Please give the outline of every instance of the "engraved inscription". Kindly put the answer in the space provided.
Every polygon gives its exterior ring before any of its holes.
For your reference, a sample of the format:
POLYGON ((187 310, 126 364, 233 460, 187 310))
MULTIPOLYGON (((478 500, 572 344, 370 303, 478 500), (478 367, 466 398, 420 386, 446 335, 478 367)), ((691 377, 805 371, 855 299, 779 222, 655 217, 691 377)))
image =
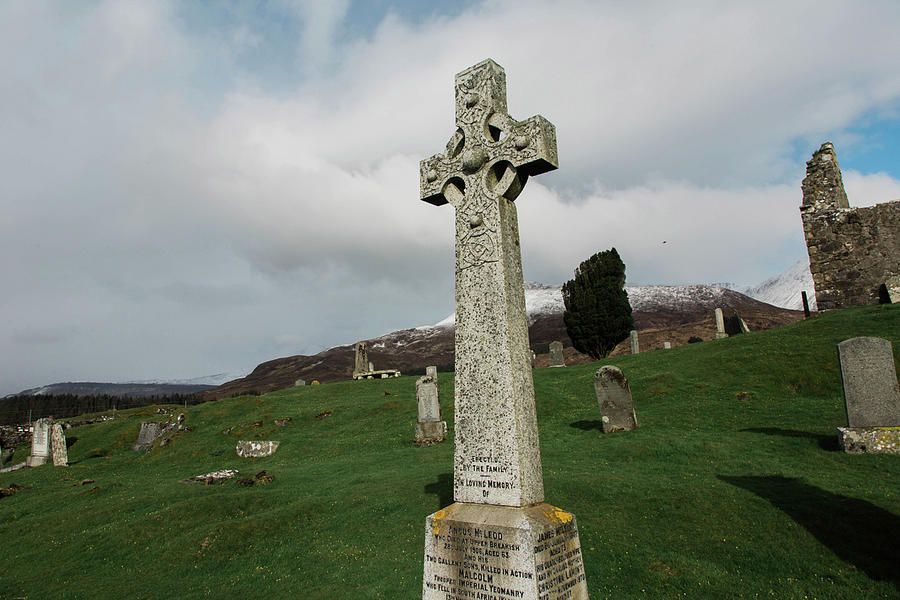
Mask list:
POLYGON ((535 550, 536 558, 536 574, 538 585, 539 600, 564 600, 572 597, 574 588, 585 579, 582 556, 575 521, 573 520, 540 534, 535 550))
POLYGON ((451 524, 443 531, 433 534, 425 554, 426 572, 432 572, 432 578, 424 581, 425 590, 441 593, 437 597, 447 600, 505 600, 526 598, 527 582, 534 582, 534 572, 510 566, 528 560, 529 554, 515 538, 515 532, 507 528, 451 524))
POLYGON ((438 512, 429 524, 425 550, 424 598, 445 600, 474 599, 574 600, 586 598, 584 567, 575 520, 568 513, 543 505, 555 512, 555 517, 536 529, 528 527, 517 528, 445 519, 438 512))
POLYGON ((455 483, 457 488, 466 489, 481 490, 481 497, 489 501, 493 490, 517 490, 518 482, 517 474, 510 464, 504 464, 492 456, 473 456, 468 458, 468 462, 460 462, 455 472, 455 483))

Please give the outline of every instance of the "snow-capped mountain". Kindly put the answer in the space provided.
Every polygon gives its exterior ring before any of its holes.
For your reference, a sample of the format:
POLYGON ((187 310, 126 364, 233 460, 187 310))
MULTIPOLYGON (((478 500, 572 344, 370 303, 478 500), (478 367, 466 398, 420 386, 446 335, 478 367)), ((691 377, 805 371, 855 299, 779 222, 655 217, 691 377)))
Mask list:
MULTIPOLYGON (((728 304, 725 297, 734 294, 728 288, 710 285, 659 286, 625 286, 632 309, 636 312, 651 312, 661 310, 672 312, 684 311, 696 312, 698 308, 713 310, 718 306, 728 304)), ((536 319, 543 315, 562 314, 565 309, 560 286, 553 286, 535 282, 524 282, 526 312, 529 325, 533 325, 536 319)), ((455 324, 455 312, 430 327, 438 328, 451 327, 455 324)))
POLYGON ((803 310, 801 292, 806 291, 811 311, 817 311, 813 280, 807 259, 802 259, 784 271, 754 286, 731 288, 748 296, 775 306, 796 310, 803 310))
POLYGON ((192 385, 217 386, 232 380, 244 377, 250 373, 253 369, 243 369, 241 370, 210 375, 187 379, 177 379, 169 380, 161 379, 134 381, 124 382, 131 384, 156 384, 179 385, 192 385))

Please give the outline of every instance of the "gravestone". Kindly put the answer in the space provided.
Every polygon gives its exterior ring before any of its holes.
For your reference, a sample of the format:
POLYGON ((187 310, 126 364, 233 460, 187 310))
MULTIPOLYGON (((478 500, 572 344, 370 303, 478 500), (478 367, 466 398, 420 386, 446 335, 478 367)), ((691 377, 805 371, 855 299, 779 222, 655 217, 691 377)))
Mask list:
POLYGON ((807 293, 806 291, 802 291, 801 294, 802 303, 804 314, 804 318, 810 318, 811 314, 807 293))
POLYGON ((724 316, 723 312, 721 308, 716 308, 714 313, 715 317, 716 327, 717 330, 715 335, 715 339, 721 339, 729 337, 725 329, 724 316))
POLYGON ((515 200, 528 177, 557 168, 555 127, 539 115, 519 123, 507 115, 505 71, 490 59, 459 73, 455 78, 456 128, 445 152, 420 162, 421 199, 436 205, 451 203, 455 210, 456 238, 455 430, 454 503, 426 518, 423 589, 423 600, 475 598, 564 598, 579 600, 588 597, 575 516, 545 503, 531 369, 515 200))
POLYGON ((664 349, 671 349, 672 347, 671 342, 667 341, 665 341, 664 344, 664 349))
POLYGON ((839 428, 839 443, 846 452, 877 452, 900 453, 900 387, 898 383, 891 342, 884 339, 873 337, 857 337, 838 343, 838 350, 848 427, 839 428))
POLYGON ((61 423, 54 423, 51 431, 51 447, 54 466, 68 466, 66 439, 61 423))
POLYGON ((549 348, 550 358, 550 367, 565 367, 565 362, 563 354, 563 344, 558 341, 550 342, 549 348))
POLYGON ((146 451, 150 450, 154 442, 163 432, 166 424, 159 422, 152 421, 150 422, 142 422, 140 428, 138 439, 133 447, 134 451, 146 451))
POLYGON ((638 354, 640 352, 639 345, 638 334, 637 330, 630 330, 630 342, 631 354, 634 355, 638 354))
POLYGON ((885 283, 885 287, 888 295, 888 299, 892 304, 896 303, 900 303, 900 276, 894 276, 887 279, 885 283))
POLYGON ((274 454, 280 444, 280 441, 255 441, 257 440, 245 441, 241 440, 236 443, 236 452, 239 457, 246 458, 257 458, 269 456, 274 454))
POLYGON ((439 391, 436 373, 436 367, 428 367, 425 376, 419 378, 416 382, 416 390, 418 417, 415 429, 415 443, 421 447, 445 441, 448 425, 442 419, 439 398, 439 391))
POLYGON ((628 381, 621 370, 611 365, 607 365, 600 368, 595 375, 595 391, 601 415, 602 431, 608 433, 619 431, 630 431, 637 427, 637 423, 632 398, 628 381))
POLYGON ((304 379, 297 379, 295 382, 295 387, 302 387, 306 385, 306 383, 304 379))
POLYGON ((30 456, 26 460, 27 467, 36 467, 45 464, 48 460, 50 456, 50 442, 51 428, 54 421, 50 418, 42 418, 35 421, 33 425, 31 452, 30 456))
POLYGON ((354 378, 364 373, 371 371, 370 365, 368 359, 367 346, 365 342, 358 342, 355 346, 355 360, 353 374, 354 378))

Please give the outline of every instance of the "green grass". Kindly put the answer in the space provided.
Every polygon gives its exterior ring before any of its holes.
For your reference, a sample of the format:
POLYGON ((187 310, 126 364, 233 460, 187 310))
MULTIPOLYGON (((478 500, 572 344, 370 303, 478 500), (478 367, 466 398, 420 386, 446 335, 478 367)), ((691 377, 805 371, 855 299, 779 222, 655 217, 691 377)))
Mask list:
MULTIPOLYGON (((900 593, 900 456, 843 454, 837 451, 835 427, 845 424, 835 343, 859 335, 878 335, 900 345, 900 306, 875 306, 829 313, 782 329, 602 361, 622 367, 631 382, 640 430, 603 436, 593 389, 593 374, 602 363, 534 372, 547 501, 577 515, 591 599, 674 598, 897 598, 900 593)), ((452 502, 452 441, 424 449, 412 446, 416 408, 413 377, 304 387, 190 407, 185 411, 193 429, 147 455, 131 451, 142 419, 161 419, 150 407, 119 412, 123 419, 68 430, 70 468, 48 466, 0 475, 0 486, 23 485, 29 487, 0 501, 0 598, 421 598, 425 516, 452 502), (182 484, 178 480, 222 468, 239 468, 243 478, 265 469, 276 478, 267 486, 182 484), (283 442, 274 457, 239 460, 233 450, 237 439, 277 439, 283 442), (287 415, 293 418, 283 429, 272 422, 287 415)), ((439 375, 444 413, 452 429, 452 373, 439 375)))

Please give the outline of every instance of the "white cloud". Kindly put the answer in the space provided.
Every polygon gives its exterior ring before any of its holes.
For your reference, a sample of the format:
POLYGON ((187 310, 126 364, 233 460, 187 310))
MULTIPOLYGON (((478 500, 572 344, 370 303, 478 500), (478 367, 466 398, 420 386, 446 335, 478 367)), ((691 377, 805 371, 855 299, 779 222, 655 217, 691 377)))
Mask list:
MULTIPOLYGON (((217 37, 184 28, 174 3, 104 1, 86 7, 37 1, 0 4, 0 163, 5 166, 0 198, 0 254, 6 258, 0 309, 21 326, 0 339, 0 362, 19 378, 0 383, 0 394, 61 379, 140 379, 186 377, 247 367, 282 353, 305 352, 435 320, 452 311, 453 208, 431 206, 418 200, 418 160, 441 150, 454 129, 453 74, 490 55, 507 68, 510 113, 521 120, 539 112, 557 125, 561 170, 532 180, 518 201, 526 277, 557 283, 569 277, 579 260, 614 245, 627 263, 630 284, 726 280, 754 284, 805 255, 798 211, 803 162, 794 156, 795 144, 808 142, 810 154, 826 138, 854 139, 846 129, 864 114, 886 114, 900 102, 899 39, 900 8, 896 3, 870 3, 865 11, 846 3, 644 4, 486 2, 449 17, 414 23, 395 11, 363 38, 343 38, 353 12, 348 3, 286 3, 299 17, 294 76, 274 94, 252 72, 235 67, 235 57, 270 42, 266 31, 237 25, 217 37)), ((844 174, 852 205, 900 198, 900 182, 888 174, 862 175, 851 170, 844 174)))

